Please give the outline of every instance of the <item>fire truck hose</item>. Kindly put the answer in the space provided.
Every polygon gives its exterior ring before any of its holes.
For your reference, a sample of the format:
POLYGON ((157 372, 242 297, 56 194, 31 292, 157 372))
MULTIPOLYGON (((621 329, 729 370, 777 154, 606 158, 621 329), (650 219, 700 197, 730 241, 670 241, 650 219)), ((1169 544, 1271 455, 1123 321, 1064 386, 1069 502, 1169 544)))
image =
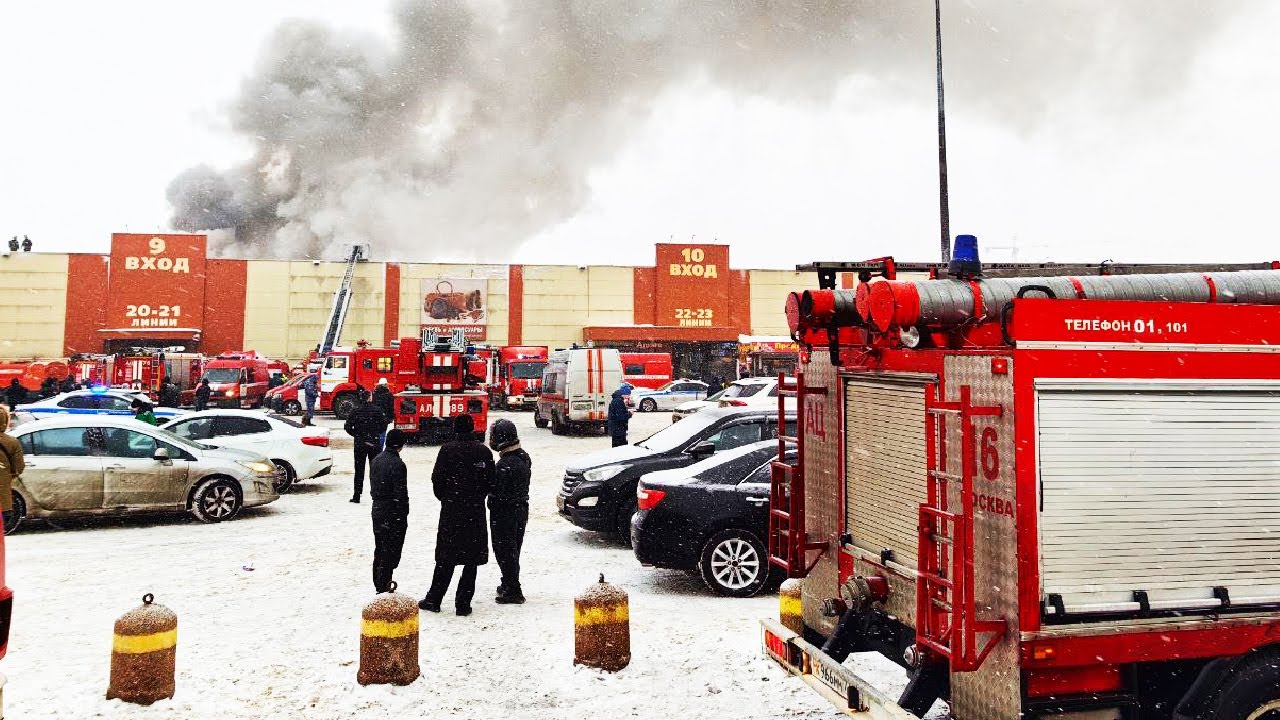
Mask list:
POLYGON ((628 596, 622 589, 607 583, 601 573, 598 583, 594 584, 574 599, 575 651, 574 663, 613 672, 624 668, 630 663, 629 603, 628 596))
POLYGON ((177 616, 171 610, 154 602, 154 596, 149 593, 143 597, 143 605, 122 615, 115 623, 107 699, 117 699, 136 704, 149 705, 159 700, 173 697, 175 690, 175 669, 177 634, 177 616))
POLYGON ((419 608, 412 598, 396 592, 397 584, 392 580, 389 592, 379 594, 363 608, 360 644, 360 657, 357 680, 360 685, 380 684, 408 685, 420 676, 419 655, 419 608))

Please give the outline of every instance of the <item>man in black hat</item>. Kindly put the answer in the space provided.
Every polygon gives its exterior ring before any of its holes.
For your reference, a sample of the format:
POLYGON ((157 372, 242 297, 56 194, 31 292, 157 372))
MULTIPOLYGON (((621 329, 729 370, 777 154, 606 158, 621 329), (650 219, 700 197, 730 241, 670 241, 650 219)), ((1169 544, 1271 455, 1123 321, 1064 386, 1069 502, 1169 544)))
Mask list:
POLYGON ((456 592, 456 613, 461 616, 471 614, 471 601, 474 595, 477 567, 487 563, 488 557, 485 499, 492 487, 495 467, 492 454, 483 443, 475 439, 473 418, 466 414, 455 417, 455 440, 441 446, 433 471, 432 478, 434 494, 441 504, 435 552, 435 568, 431 586, 418 607, 433 612, 440 612, 442 600, 452 580, 455 566, 464 566, 456 592))
POLYGON ((519 578, 520 567, 519 560, 528 517, 531 470, 531 458, 521 447, 515 425, 510 420, 500 419, 493 424, 490 431, 489 446, 500 455, 495 468, 495 482, 488 499, 493 552, 502 573, 495 600, 498 604, 520 604, 525 602, 519 578))
POLYGON ((399 563, 406 532, 409 503, 407 488, 407 468, 399 454, 405 444, 406 436, 402 431, 392 430, 387 433, 385 449, 373 461, 370 474, 370 494, 372 501, 372 520, 375 543, 373 566, 373 579, 376 593, 389 592, 393 574, 399 563))
POLYGON ((353 437, 354 470, 353 495, 350 502, 359 504, 363 489, 366 461, 372 461, 381 449, 382 435, 386 428, 385 416, 376 406, 371 403, 367 392, 360 390, 357 394, 356 408, 345 422, 344 430, 353 437))

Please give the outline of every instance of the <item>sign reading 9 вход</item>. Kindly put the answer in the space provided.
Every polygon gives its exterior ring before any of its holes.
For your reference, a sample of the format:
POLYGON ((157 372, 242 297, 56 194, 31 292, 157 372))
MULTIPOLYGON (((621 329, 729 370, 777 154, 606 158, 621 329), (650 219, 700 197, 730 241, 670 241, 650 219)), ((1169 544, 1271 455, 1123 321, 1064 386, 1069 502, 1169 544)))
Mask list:
POLYGON ((729 248, 725 245, 658 244, 656 274, 657 324, 682 327, 722 327, 728 325, 729 283, 729 248))
POLYGON ((205 301, 206 236, 179 234, 113 234, 109 285, 107 328, 119 330, 136 330, 141 335, 161 333, 165 331, 198 330, 202 327, 205 301))

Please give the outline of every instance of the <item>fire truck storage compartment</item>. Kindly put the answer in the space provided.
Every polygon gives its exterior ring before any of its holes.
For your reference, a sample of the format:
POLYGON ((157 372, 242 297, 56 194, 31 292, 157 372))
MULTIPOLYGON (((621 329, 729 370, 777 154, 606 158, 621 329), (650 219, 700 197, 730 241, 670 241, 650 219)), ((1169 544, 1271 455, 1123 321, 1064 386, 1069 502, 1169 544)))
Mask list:
POLYGON ((1039 379, 1036 383, 1042 589, 1048 618, 1065 609, 1066 614, 1208 609, 1252 604, 1280 602, 1280 532, 1271 531, 1280 520, 1280 383, 1251 381, 1137 382, 1095 382, 1039 379))
POLYGON ((925 383, 918 377, 854 377, 846 382, 846 525, 854 545, 875 555, 886 549, 893 551, 893 562, 912 568, 917 564, 917 518, 919 505, 926 501, 927 464, 925 434, 925 383))

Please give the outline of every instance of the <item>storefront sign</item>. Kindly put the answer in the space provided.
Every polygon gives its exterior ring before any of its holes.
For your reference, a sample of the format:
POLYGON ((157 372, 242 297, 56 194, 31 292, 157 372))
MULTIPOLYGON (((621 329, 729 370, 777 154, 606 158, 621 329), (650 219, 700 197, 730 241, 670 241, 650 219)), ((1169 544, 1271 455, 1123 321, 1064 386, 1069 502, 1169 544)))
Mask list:
POLYGON ((729 325, 729 247, 724 245, 657 244, 656 283, 657 308, 655 324, 665 326, 692 327, 724 327, 729 325))
POLYGON ((202 235, 185 235, 113 234, 107 302, 107 328, 125 335, 135 329, 140 337, 163 335, 167 331, 174 335, 201 330, 205 304, 205 265, 206 237, 202 235))
POLYGON ((421 324, 424 329, 431 328, 446 335, 461 327, 469 341, 484 340, 487 334, 487 280, 481 279, 426 278, 421 281, 422 305, 421 324))

